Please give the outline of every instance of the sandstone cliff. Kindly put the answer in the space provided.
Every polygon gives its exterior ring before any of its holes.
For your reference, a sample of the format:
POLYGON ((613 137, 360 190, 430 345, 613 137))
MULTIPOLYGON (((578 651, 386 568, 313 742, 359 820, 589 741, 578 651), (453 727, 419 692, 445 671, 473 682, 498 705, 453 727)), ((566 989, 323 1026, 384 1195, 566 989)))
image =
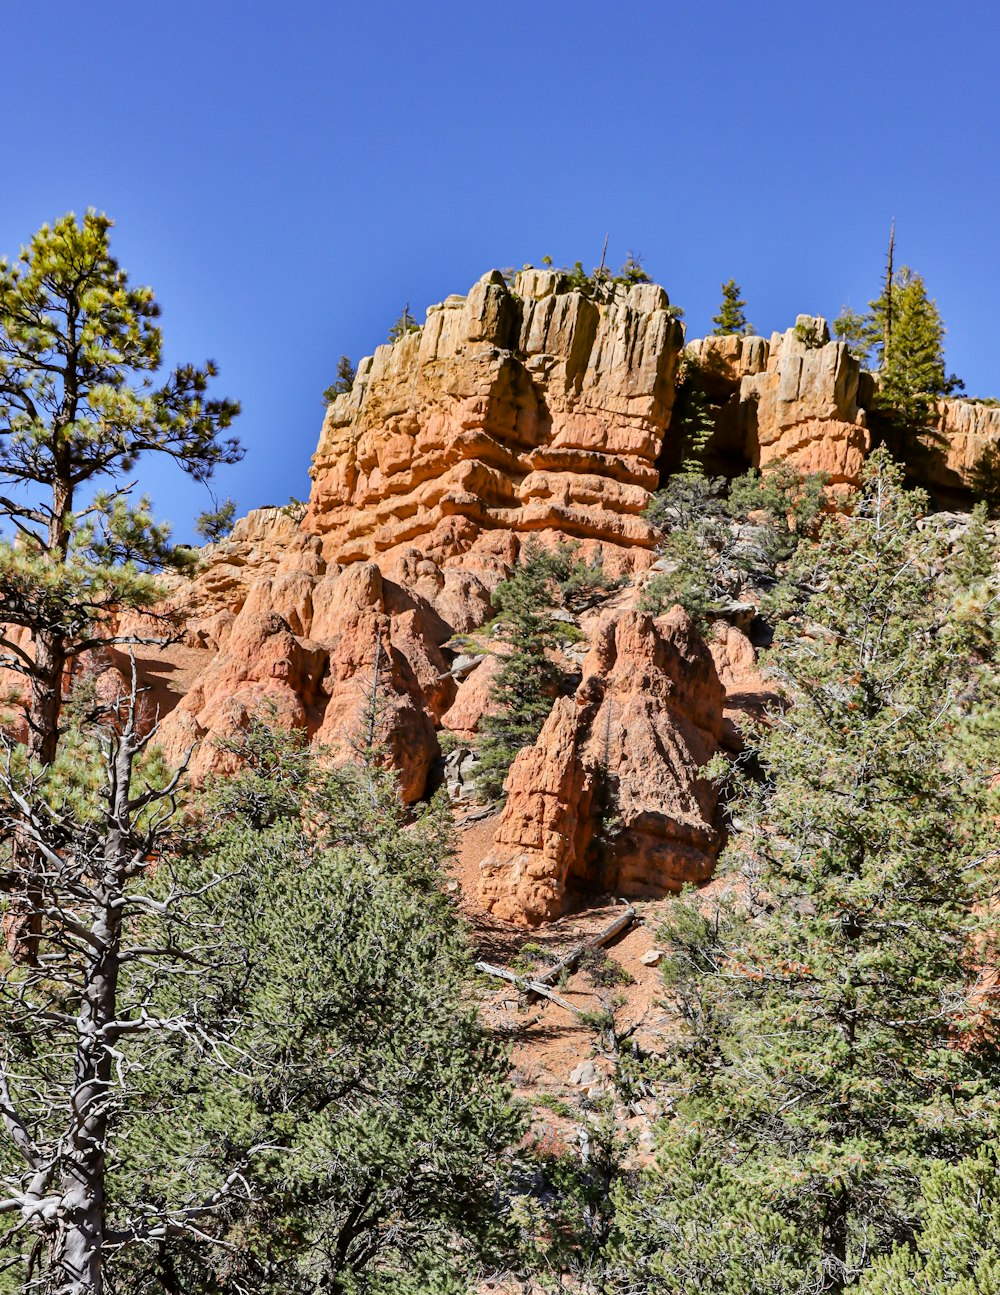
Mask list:
POLYGON ((410 544, 440 563, 494 551, 496 531, 519 534, 551 530, 600 544, 610 564, 632 568, 653 547, 654 534, 641 515, 658 483, 656 464, 669 421, 683 334, 662 287, 641 283, 601 304, 570 290, 556 271, 522 271, 510 288, 496 270, 483 277, 465 297, 453 296, 428 311, 425 326, 361 361, 352 392, 339 397, 329 408, 312 468, 313 488, 304 528, 322 538, 325 555, 336 562, 391 557, 410 544))
POLYGON ((719 418, 723 452, 740 453, 754 467, 762 467, 785 459, 804 472, 824 472, 834 487, 856 485, 870 443, 861 393, 871 385, 845 343, 831 341, 825 319, 799 315, 795 327, 769 338, 731 336, 710 337, 692 342, 689 349, 698 360, 708 391, 727 402, 719 418))
MULTIPOLYGON (((662 288, 647 283, 614 290, 600 303, 572 290, 557 272, 530 270, 507 283, 497 271, 428 311, 426 325, 360 363, 355 387, 328 408, 313 466, 309 508, 259 508, 237 523, 228 539, 202 551, 198 575, 175 582, 167 608, 183 626, 183 644, 140 661, 163 717, 161 740, 174 758, 193 747, 195 775, 228 765, 217 743, 263 711, 325 744, 338 760, 352 757, 378 675, 374 737, 399 774, 405 800, 417 800, 445 779, 456 798, 470 796, 471 746, 489 699, 497 656, 469 654, 455 638, 485 625, 492 616, 491 591, 514 570, 525 536, 581 540, 585 555, 600 553, 610 573, 640 574, 653 563, 656 535, 642 514, 681 438, 670 420, 683 334, 662 288), (444 731, 456 749, 444 760, 438 738, 444 731)), ((749 642, 734 626, 719 622, 707 646, 679 610, 654 622, 637 610, 642 589, 634 582, 583 622, 576 692, 558 699, 538 741, 514 761, 504 808, 480 876, 480 900, 497 917, 528 925, 559 915, 574 889, 608 888, 625 894, 657 894, 710 876, 720 844, 714 792, 697 771, 717 748, 740 750, 742 723, 759 715, 769 695, 749 642)), ((824 471, 841 491, 856 483, 869 445, 866 410, 874 388, 844 345, 830 341, 825 320, 802 316, 794 329, 764 337, 711 337, 690 344, 719 417, 713 448, 726 472, 787 458, 803 471, 824 471)), ((965 400, 939 406, 940 441, 928 457, 928 482, 944 490, 963 490, 985 448, 1000 443, 1000 410, 965 400)), ((101 662, 104 692, 113 692, 125 661, 101 662)), ((134 617, 122 628, 159 629, 134 617)))

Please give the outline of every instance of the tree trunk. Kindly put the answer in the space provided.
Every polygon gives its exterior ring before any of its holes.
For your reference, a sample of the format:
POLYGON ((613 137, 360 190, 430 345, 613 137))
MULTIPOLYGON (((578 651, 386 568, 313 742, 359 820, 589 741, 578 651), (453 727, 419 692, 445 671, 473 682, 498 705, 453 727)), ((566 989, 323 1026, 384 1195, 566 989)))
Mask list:
POLYGON ((104 1295, 103 1254, 103 1231, 104 1199, 96 1195, 93 1187, 82 1174, 71 1190, 64 1189, 62 1199, 63 1212, 61 1233, 53 1259, 54 1295, 104 1295))
POLYGON ((66 643, 63 635, 51 630, 38 630, 34 636, 35 669, 32 678, 31 698, 28 713, 28 750, 31 757, 44 765, 50 765, 54 760, 58 751, 59 723, 61 715, 63 678, 66 665, 66 643))
MULTIPOLYGON (((67 640, 65 634, 53 629, 37 629, 32 632, 34 661, 31 677, 31 695, 27 710, 27 750, 32 759, 45 766, 54 763, 58 750, 63 678, 67 660, 67 640)), ((32 879, 38 872, 38 861, 31 846, 15 834, 12 856, 14 870, 23 874, 24 881, 12 896, 2 927, 6 949, 14 961, 33 965, 37 959, 42 926, 39 889, 32 879)), ((49 536, 49 559, 64 565, 69 551, 73 493, 68 481, 61 478, 54 483, 52 519, 49 536)))
MULTIPOLYGON (((91 929, 93 952, 89 954, 84 994, 79 1009, 73 1097, 74 1124, 68 1140, 69 1158, 61 1180, 61 1226, 52 1265, 60 1277, 56 1295, 104 1295, 104 1276, 107 1146, 109 1130, 109 1099, 113 1085, 112 1052, 104 1032, 116 1016, 122 927, 121 914, 128 854, 121 826, 109 828, 105 843, 103 876, 97 888, 100 895, 99 917, 91 929)), ((133 754, 128 735, 118 751, 111 821, 119 825, 126 821, 133 754)))
MULTIPOLYGON (((63 636, 51 630, 36 631, 34 638, 35 667, 31 680, 31 697, 27 714, 27 749, 31 758, 46 766, 54 762, 58 749, 63 675, 66 663, 66 644, 63 636)), ((33 847, 16 835, 13 844, 13 868, 24 876, 24 882, 13 895, 2 925, 7 950, 15 961, 32 964, 36 961, 41 930, 40 897, 38 886, 30 879, 39 870, 33 847)))
POLYGON ((838 1190, 829 1204, 822 1225, 821 1250, 823 1270, 823 1295, 841 1295, 847 1285, 848 1227, 848 1204, 845 1192, 838 1190))

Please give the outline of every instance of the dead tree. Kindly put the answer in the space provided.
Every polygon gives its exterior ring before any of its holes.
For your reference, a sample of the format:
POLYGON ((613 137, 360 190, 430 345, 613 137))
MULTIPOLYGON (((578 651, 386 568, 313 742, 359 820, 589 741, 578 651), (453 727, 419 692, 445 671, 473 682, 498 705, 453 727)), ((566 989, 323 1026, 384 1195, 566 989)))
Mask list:
POLYGON ((199 877, 196 888, 171 869, 171 842, 176 832, 176 797, 183 769, 160 779, 138 775, 140 756, 156 732, 139 732, 139 692, 134 677, 116 724, 96 729, 89 755, 82 753, 75 788, 26 763, 10 743, 0 759, 0 818, 8 842, 28 837, 31 875, 23 893, 31 895, 41 931, 36 962, 11 967, 0 980, 0 1269, 20 1271, 23 1290, 56 1295, 104 1295, 108 1257, 131 1246, 149 1245, 168 1237, 210 1237, 213 1216, 237 1195, 247 1195, 245 1170, 254 1148, 219 1169, 216 1189, 167 1209, 147 1201, 117 1201, 109 1221, 108 1156, 118 1117, 135 1095, 135 1068, 165 1034, 181 1034, 207 1055, 222 1055, 226 1022, 209 1022, 192 1009, 158 1007, 166 983, 183 984, 211 961, 218 936, 205 895, 225 880, 218 876, 199 877))

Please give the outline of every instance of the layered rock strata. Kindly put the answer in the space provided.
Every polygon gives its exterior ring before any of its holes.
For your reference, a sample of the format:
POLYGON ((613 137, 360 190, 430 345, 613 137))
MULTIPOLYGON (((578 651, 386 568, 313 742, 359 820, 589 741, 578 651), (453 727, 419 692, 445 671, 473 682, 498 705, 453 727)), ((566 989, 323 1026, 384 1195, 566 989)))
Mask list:
POLYGON ((329 406, 311 471, 313 486, 304 529, 321 537, 326 558, 340 562, 392 559, 402 546, 414 546, 440 564, 457 562, 476 570, 476 555, 493 551, 497 532, 527 533, 552 531, 601 545, 610 564, 630 568, 652 548, 655 536, 641 514, 658 484, 656 463, 668 425, 683 334, 662 287, 640 283, 599 303, 568 289, 564 277, 552 271, 527 270, 509 288, 500 272, 487 273, 466 296, 452 296, 428 311, 425 325, 360 362, 353 388, 329 406))

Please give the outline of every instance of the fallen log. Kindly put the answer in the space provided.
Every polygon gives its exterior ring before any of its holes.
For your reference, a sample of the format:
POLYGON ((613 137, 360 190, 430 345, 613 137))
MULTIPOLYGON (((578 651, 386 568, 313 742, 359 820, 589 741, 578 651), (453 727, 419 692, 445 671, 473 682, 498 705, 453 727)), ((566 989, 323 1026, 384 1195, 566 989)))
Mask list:
POLYGON ((564 972, 572 972, 585 954, 608 943, 619 934, 632 926, 639 919, 635 909, 629 904, 610 924, 595 935, 573 947, 568 954, 547 970, 534 978, 534 984, 548 985, 557 982, 564 972))
POLYGON ((543 997, 577 1016, 583 1015, 582 1011, 539 981, 520 976, 505 968, 501 968, 485 962, 478 962, 474 965, 476 970, 515 985, 524 992, 543 997))

